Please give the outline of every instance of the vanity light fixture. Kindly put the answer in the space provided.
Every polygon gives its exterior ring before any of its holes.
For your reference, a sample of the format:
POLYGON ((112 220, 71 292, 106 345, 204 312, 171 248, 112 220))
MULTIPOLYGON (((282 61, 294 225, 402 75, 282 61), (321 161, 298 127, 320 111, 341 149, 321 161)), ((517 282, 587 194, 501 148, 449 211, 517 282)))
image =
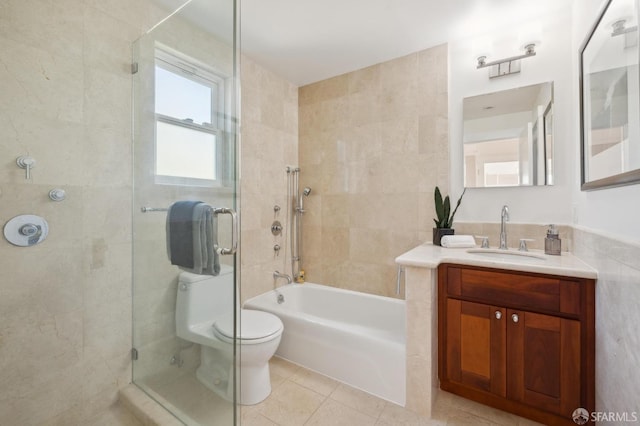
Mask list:
POLYGON ((630 33, 638 30, 637 26, 626 28, 626 22, 625 18, 620 20, 616 21, 612 24, 612 31, 611 36, 613 37, 628 33, 630 33))
POLYGON ((612 25, 612 30, 611 37, 614 37, 624 35, 624 49, 629 48, 637 46, 638 42, 638 26, 626 27, 626 19, 621 19, 616 21, 612 25))
POLYGON ((489 77, 494 78, 508 75, 520 72, 520 59, 522 59, 536 55, 534 42, 524 46, 525 54, 515 56, 490 62, 486 62, 487 56, 479 56, 477 59, 477 69, 489 67, 489 77))

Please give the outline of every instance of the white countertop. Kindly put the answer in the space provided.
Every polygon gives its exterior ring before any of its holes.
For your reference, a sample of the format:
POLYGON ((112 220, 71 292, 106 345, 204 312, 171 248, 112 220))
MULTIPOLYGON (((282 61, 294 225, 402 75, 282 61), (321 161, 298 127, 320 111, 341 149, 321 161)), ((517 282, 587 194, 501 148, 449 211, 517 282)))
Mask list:
MULTIPOLYGON (((539 258, 531 258, 514 255, 501 256, 498 250, 491 249, 447 248, 435 246, 431 243, 425 243, 395 258, 396 263, 401 265, 434 269, 442 263, 449 263, 474 266, 487 267, 518 271, 549 274, 592 279, 597 279, 597 271, 569 252, 562 252, 561 256, 545 255, 543 251, 532 250, 528 252, 539 258), (468 250, 497 252, 495 257, 468 252, 468 250)), ((517 250, 509 249, 509 253, 517 253, 517 250)))

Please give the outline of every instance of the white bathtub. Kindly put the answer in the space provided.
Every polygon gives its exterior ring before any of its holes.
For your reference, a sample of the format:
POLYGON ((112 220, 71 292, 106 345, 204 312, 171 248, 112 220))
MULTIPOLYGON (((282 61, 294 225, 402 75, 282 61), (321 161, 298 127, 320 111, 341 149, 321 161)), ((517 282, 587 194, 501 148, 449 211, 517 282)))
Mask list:
POLYGON ((285 325, 282 339, 276 355, 300 365, 377 396, 400 405, 405 406, 406 361, 405 350, 405 301, 309 283, 283 286, 277 290, 285 297, 284 303, 278 305, 276 292, 272 291, 250 299, 244 304, 244 308, 267 311, 277 315, 285 325))

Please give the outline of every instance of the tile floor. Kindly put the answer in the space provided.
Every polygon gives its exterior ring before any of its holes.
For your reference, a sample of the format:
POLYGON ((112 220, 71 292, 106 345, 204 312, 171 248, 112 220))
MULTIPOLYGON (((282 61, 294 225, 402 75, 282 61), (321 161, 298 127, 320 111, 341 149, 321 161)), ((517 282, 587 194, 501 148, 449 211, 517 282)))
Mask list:
MULTIPOLYGON (((478 425, 531 426, 539 424, 444 392, 439 393, 432 419, 425 419, 408 410, 281 359, 274 357, 271 361, 272 394, 260 404, 241 407, 241 426, 248 426, 342 426, 364 426, 368 425, 385 426, 414 425, 478 425)), ((214 425, 232 425, 232 412, 228 403, 219 399, 197 381, 193 375, 186 375, 177 381, 157 389, 158 395, 172 402, 174 407, 188 414, 187 424, 214 425)))
POLYGON ((531 426, 539 424, 529 420, 467 400, 445 392, 439 392, 433 419, 425 419, 408 410, 326 377, 278 358, 274 357, 271 362, 272 392, 269 398, 256 406, 242 407, 242 426, 278 425, 283 426, 363 426, 374 425, 379 426, 420 425, 478 425, 531 426))

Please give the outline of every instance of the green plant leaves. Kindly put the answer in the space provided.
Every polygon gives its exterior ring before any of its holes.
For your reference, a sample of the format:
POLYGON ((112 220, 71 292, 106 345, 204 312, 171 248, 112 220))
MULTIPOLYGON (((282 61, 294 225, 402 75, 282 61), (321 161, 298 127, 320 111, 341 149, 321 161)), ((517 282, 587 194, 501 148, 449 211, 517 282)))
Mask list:
POLYGON ((443 201, 441 193, 438 187, 436 186, 434 195, 435 201, 435 205, 437 220, 435 219, 437 228, 441 228, 444 221, 445 215, 443 201))
POLYGON ((448 194, 443 200, 441 192, 437 186, 435 188, 434 195, 435 207, 437 219, 433 219, 437 228, 451 228, 452 226, 454 217, 461 202, 463 196, 466 191, 466 187, 457 202, 456 207, 451 214, 451 203, 448 194))
POLYGON ((450 200, 449 196, 446 196, 444 200, 444 217, 443 228, 449 228, 449 216, 451 208, 450 204, 450 200))
POLYGON ((455 208, 452 214, 451 215, 449 222, 449 227, 452 227, 453 223, 453 220, 456 212, 461 203, 462 198, 464 195, 466 191, 466 188, 464 188, 463 192, 458 200, 455 208))

